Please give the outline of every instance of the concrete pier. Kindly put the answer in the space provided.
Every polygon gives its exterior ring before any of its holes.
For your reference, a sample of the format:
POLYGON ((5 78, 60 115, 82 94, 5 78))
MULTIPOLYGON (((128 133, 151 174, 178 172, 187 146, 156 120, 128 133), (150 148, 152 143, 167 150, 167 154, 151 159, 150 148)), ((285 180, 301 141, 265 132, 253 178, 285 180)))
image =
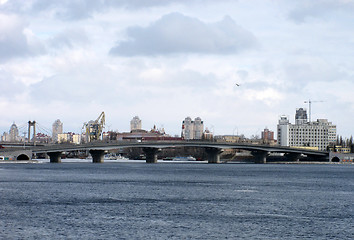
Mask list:
POLYGON ((157 156, 158 152, 162 151, 158 148, 143 148, 143 150, 146 156, 146 163, 157 163, 157 156))
POLYGON ((261 151, 252 151, 251 153, 254 157, 254 163, 260 164, 264 164, 266 163, 266 159, 269 154, 269 152, 261 151))
POLYGON ((223 151, 222 149, 216 148, 208 147, 204 149, 206 150, 205 151, 207 155, 208 161, 208 163, 220 163, 220 155, 223 151))
POLYGON ((62 152, 48 152, 47 154, 50 158, 50 163, 61 163, 61 158, 62 152))
POLYGON ((91 154, 92 158, 92 162, 95 163, 103 163, 104 161, 104 157, 105 151, 103 150, 90 150, 89 153, 91 154))

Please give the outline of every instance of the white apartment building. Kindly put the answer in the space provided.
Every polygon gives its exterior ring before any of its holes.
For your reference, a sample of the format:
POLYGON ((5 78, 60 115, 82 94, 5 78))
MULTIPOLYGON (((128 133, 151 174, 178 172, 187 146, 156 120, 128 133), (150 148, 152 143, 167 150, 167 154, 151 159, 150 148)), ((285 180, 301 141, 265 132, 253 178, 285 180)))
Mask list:
POLYGON ((200 117, 195 118, 194 122, 190 117, 186 117, 184 121, 182 123, 182 137, 186 140, 198 139, 202 139, 204 130, 204 126, 203 122, 200 117))
POLYGON ((278 144, 282 146, 297 147, 313 147, 319 150, 326 150, 328 146, 336 141, 336 126, 334 125, 326 119, 317 119, 317 121, 310 122, 304 121, 307 119, 307 115, 304 109, 300 108, 301 109, 297 109, 295 117, 295 124, 291 124, 287 116, 281 116, 277 127, 277 134, 278 144))

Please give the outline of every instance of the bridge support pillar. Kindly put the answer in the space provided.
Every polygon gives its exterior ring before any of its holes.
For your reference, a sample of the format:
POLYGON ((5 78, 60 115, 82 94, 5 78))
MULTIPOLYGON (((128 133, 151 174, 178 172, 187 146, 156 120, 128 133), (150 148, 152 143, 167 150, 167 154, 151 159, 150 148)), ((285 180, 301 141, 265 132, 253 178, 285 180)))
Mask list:
POLYGON ((146 156, 146 163, 157 163, 157 156, 158 152, 162 151, 161 150, 157 148, 151 148, 145 147, 147 148, 143 148, 143 150, 146 156))
POLYGON ((291 162, 289 161, 299 162, 301 157, 301 154, 299 153, 288 153, 286 154, 285 155, 285 156, 287 160, 287 161, 291 162))
POLYGON ((208 163, 220 163, 220 155, 223 151, 222 149, 216 148, 208 147, 204 149, 206 150, 205 151, 207 155, 208 161, 208 163))
POLYGON ((268 152, 262 151, 254 151, 251 153, 254 157, 254 163, 260 164, 264 164, 266 163, 266 159, 269 154, 268 152))
POLYGON ((48 152, 47 154, 50 158, 50 163, 61 163, 61 156, 62 152, 48 152))
POLYGON ((104 161, 104 155, 105 151, 103 150, 89 150, 90 155, 91 153, 92 158, 92 162, 95 163, 103 163, 104 161))

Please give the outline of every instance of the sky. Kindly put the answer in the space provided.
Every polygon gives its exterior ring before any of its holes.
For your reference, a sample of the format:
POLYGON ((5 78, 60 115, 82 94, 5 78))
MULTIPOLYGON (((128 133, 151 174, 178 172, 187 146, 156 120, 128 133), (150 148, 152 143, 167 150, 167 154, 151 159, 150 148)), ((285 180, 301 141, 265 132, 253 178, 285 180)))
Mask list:
POLYGON ((216 135, 229 134, 260 135, 265 126, 275 132, 279 117, 286 114, 293 124, 296 108, 310 108, 304 101, 312 100, 311 120, 326 118, 337 126, 337 134, 348 137, 354 134, 354 6, 354 0, 297 0, 217 0, 63 0, 59 1, 37 0, 0 0, 0 133, 7 132, 14 121, 19 126, 25 126, 26 122, 34 120, 49 130, 56 119, 60 119, 64 125, 64 131, 80 133, 84 122, 96 119, 103 110, 106 116, 106 130, 130 131, 130 119, 137 115, 141 119, 143 129, 149 130, 155 125, 172 135, 180 135, 182 122, 189 115, 192 119, 199 117, 204 121, 204 126, 216 135))

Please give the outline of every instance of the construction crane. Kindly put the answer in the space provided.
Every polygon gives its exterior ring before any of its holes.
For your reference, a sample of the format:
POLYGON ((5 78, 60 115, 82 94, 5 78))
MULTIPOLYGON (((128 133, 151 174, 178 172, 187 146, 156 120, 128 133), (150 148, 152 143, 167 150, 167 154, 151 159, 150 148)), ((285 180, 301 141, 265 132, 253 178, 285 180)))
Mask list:
POLYGON ((86 135, 87 140, 90 142, 99 140, 102 133, 103 129, 105 126, 105 114, 103 111, 95 121, 92 120, 87 123, 85 122, 83 126, 83 129, 85 129, 86 135))
POLYGON ((309 122, 311 122, 311 107, 312 103, 323 102, 325 102, 321 100, 319 101, 315 101, 307 100, 309 101, 304 101, 304 103, 308 103, 309 105, 309 122))

